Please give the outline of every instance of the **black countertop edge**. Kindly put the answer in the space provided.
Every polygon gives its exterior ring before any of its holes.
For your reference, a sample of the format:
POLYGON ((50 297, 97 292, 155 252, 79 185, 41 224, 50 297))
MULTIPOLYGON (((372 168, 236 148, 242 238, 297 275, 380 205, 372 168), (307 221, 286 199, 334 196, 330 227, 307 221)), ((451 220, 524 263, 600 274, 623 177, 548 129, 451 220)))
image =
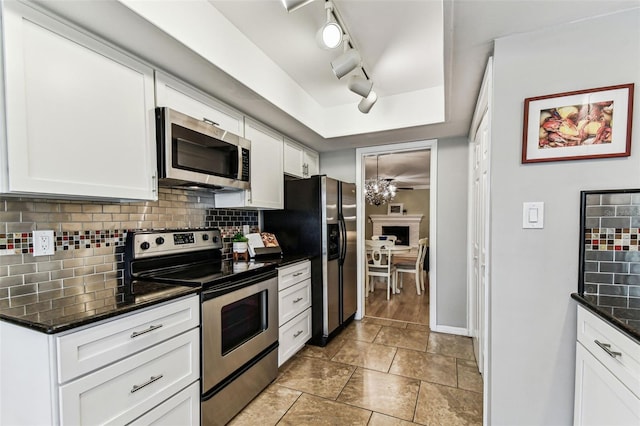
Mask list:
POLYGON ((200 287, 193 287, 169 285, 154 283, 140 283, 137 289, 137 295, 126 301, 115 309, 99 314, 91 315, 84 318, 72 319, 65 323, 59 324, 50 324, 30 320, 23 318, 0 314, 0 319, 13 324, 21 326, 40 332, 47 334, 55 334, 84 326, 85 325, 116 317, 131 312, 185 296, 198 293, 201 291, 200 287))
POLYGON ((281 258, 280 262, 278 263, 277 267, 285 267, 302 261, 309 260, 311 256, 301 255, 288 255, 290 256, 285 256, 281 258))
POLYGON ((572 293, 571 297, 583 306, 604 320, 635 341, 640 344, 640 331, 617 318, 608 312, 605 311, 595 304, 585 298, 583 294, 577 293, 572 293))

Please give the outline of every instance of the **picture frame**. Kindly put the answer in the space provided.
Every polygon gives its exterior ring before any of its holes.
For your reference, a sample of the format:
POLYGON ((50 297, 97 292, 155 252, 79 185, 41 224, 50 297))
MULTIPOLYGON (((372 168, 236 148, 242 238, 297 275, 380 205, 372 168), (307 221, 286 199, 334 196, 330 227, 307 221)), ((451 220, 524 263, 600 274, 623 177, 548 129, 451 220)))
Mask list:
POLYGON ((524 101, 524 118, 522 152, 522 163, 530 163, 630 156, 631 150, 631 130, 633 114, 633 103, 634 83, 527 98, 524 101))
POLYGON ((388 215, 402 215, 403 213, 403 203, 389 203, 388 208, 388 215))

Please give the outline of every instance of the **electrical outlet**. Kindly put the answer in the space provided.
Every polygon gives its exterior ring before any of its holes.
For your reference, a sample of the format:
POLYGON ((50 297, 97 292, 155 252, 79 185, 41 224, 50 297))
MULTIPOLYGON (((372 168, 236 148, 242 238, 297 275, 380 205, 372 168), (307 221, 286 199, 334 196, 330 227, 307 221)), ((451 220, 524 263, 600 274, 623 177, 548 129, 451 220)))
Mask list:
POLYGON ((249 233, 250 232, 250 228, 249 225, 245 225, 247 224, 243 225, 243 234, 245 235, 249 233))
POLYGON ((33 231, 33 256, 54 255, 54 230, 47 230, 45 231, 33 231))

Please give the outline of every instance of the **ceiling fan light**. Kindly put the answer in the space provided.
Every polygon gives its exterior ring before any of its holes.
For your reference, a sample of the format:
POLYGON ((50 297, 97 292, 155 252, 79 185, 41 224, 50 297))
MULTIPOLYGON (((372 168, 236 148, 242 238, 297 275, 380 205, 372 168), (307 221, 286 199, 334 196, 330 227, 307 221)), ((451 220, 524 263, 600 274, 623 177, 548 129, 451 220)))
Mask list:
POLYGON ((371 109, 376 102, 377 100, 377 94, 373 91, 371 91, 368 96, 364 98, 359 102, 358 107, 358 108, 362 113, 367 114, 371 109))
POLYGON ((281 0, 283 5, 287 11, 288 12, 292 12, 312 2, 314 0, 281 0))
POLYGON ((361 58, 359 53, 356 49, 351 48, 337 58, 331 61, 331 66, 336 77, 340 79, 353 70, 359 66, 361 62, 361 58))
POLYGON ((322 26, 319 30, 317 34, 317 39, 318 43, 322 48, 327 49, 334 49, 338 47, 342 44, 343 38, 343 30, 337 22, 330 20, 322 26))
POLYGON ((370 93, 372 89, 373 83, 372 81, 360 76, 354 76, 349 77, 348 87, 351 91, 361 96, 366 98, 370 93))

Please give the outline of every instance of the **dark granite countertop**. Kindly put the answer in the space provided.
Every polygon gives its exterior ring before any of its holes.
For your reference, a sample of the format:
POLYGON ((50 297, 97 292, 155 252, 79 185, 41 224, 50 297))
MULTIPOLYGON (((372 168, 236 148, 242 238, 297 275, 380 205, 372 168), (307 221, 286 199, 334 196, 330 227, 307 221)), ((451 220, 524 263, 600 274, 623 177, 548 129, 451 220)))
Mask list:
MULTIPOLYGON (((141 281, 133 281, 133 292, 128 292, 124 286, 98 289, 85 286, 79 287, 79 291, 67 292, 62 290, 31 295, 10 300, 8 307, 0 309, 0 319, 18 325, 49 334, 54 334, 120 315, 184 296, 197 293, 202 289, 198 287, 173 285, 141 281)), ((288 256, 262 259, 255 261, 231 263, 228 267, 230 274, 236 277, 257 273, 273 268, 287 266, 308 259, 308 256, 288 256)))
POLYGON ((34 302, 20 305, 21 300, 12 302, 10 307, 0 310, 0 319, 18 325, 49 334, 54 334, 113 317, 198 292, 200 288, 160 284, 151 282, 134 282, 134 294, 128 294, 123 286, 99 290, 85 291, 64 296, 61 289, 60 294, 52 295, 44 293, 42 297, 35 296, 34 302))
POLYGON ((636 307, 612 307, 609 305, 604 305, 600 303, 600 297, 597 295, 586 295, 578 293, 572 293, 571 297, 589 310, 594 313, 613 326, 640 344, 640 306, 636 307))

